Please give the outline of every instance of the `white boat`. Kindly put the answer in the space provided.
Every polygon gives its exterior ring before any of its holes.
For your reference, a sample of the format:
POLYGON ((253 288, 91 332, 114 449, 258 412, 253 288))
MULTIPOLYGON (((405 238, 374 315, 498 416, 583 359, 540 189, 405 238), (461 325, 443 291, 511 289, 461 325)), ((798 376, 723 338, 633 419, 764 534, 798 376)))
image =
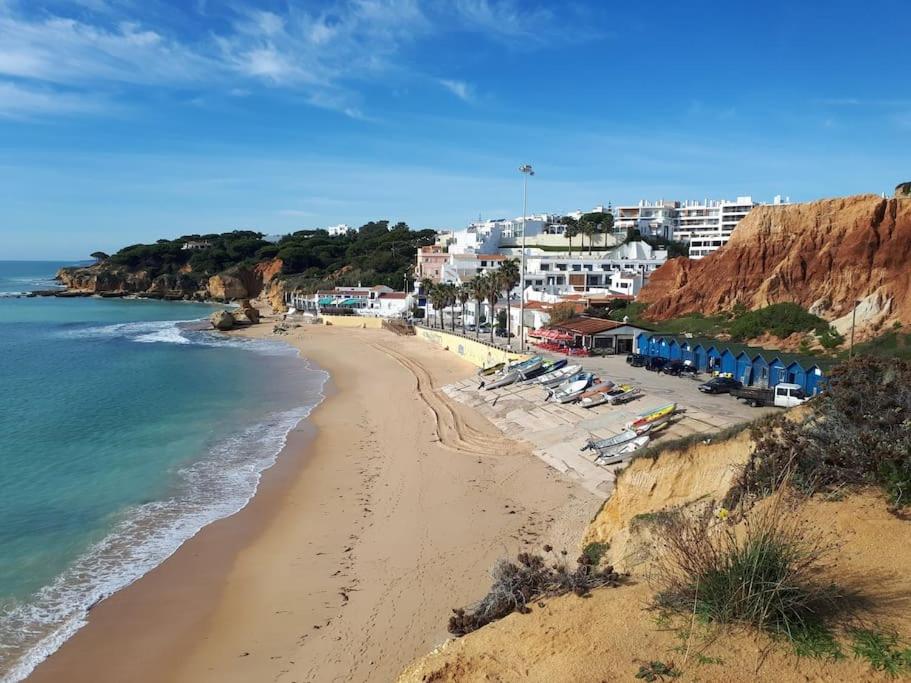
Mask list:
POLYGON ((615 464, 621 462, 629 456, 647 445, 651 437, 646 435, 636 437, 636 438, 607 451, 601 451, 596 459, 596 463, 603 465, 615 464))
POLYGON ((548 398, 560 403, 567 403, 576 400, 589 386, 593 378, 590 373, 581 373, 589 375, 563 384, 556 388, 552 389, 548 398))
POLYGON ((616 405, 628 401, 641 393, 641 389, 638 387, 632 387, 627 390, 616 393, 609 393, 606 398, 611 405, 616 405))
POLYGON ((484 385, 485 390, 489 390, 506 386, 515 383, 521 376, 520 371, 514 370, 495 378, 491 382, 484 385))
POLYGON ((628 442, 637 437, 639 435, 633 430, 627 430, 614 436, 598 440, 591 440, 580 450, 600 450, 628 442))
POLYGON ((536 378, 535 382, 545 387, 554 386, 559 384, 566 380, 570 377, 580 372, 582 369, 580 365, 568 365, 551 372, 549 372, 536 378))
POLYGON ((627 400, 638 393, 640 389, 627 385, 619 385, 597 391, 591 390, 585 393, 580 400, 580 406, 586 408, 590 408, 607 403, 614 404, 615 399, 622 398, 627 400))
POLYGON ((533 359, 519 368, 514 369, 520 374, 518 380, 524 380, 526 376, 531 374, 538 370, 544 362, 543 359, 537 358, 539 359, 533 359))

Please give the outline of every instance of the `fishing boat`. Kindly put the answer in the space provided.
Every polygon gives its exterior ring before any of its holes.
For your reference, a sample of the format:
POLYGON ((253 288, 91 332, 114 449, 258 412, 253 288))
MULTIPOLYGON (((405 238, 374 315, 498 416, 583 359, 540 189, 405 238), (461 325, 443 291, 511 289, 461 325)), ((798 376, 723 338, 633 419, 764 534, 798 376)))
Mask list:
POLYGON ((589 408, 608 403, 613 404, 615 398, 624 397, 630 397, 638 393, 639 389, 627 384, 615 386, 605 390, 585 392, 579 401, 582 407, 589 408))
POLYGON ((522 370, 531 365, 538 363, 543 363, 544 359, 540 356, 534 356, 523 360, 519 360, 511 362, 506 366, 505 371, 507 372, 515 370, 522 370))
POLYGON ((579 373, 574 379, 558 386, 557 388, 551 389, 548 398, 562 404, 577 400, 582 393, 589 387, 594 378, 592 373, 579 373))
POLYGON ((505 362, 501 362, 479 369, 477 374, 480 376, 489 376, 501 371, 505 366, 505 362))
POLYGON ((495 378, 490 382, 484 385, 485 390, 489 390, 507 386, 516 382, 521 376, 521 372, 517 370, 513 370, 495 378))
POLYGON ((522 373, 526 376, 520 381, 529 381, 533 379, 537 380, 548 374, 553 373, 563 368, 568 363, 567 359, 557 359, 559 360, 546 361, 536 370, 530 373, 528 372, 522 373))
POLYGON ((638 436, 636 430, 627 430, 614 436, 598 440, 590 439, 581 450, 596 450, 598 451, 630 441, 638 436))
POLYGON ((664 417, 672 415, 676 410, 676 403, 670 403, 665 405, 640 414, 637 418, 631 421, 627 425, 627 429, 634 429, 656 421, 664 417))
POLYGON ((519 373, 518 380, 523 380, 529 376, 538 373, 544 363, 543 359, 537 358, 539 359, 534 359, 528 363, 514 370, 514 371, 519 373))
POLYGON ((641 388, 630 385, 622 385, 617 391, 607 393, 606 399, 611 405, 615 405, 623 403, 641 394, 641 388))
POLYGON ((565 381, 582 370, 581 365, 567 365, 565 366, 540 376, 536 380, 537 383, 545 387, 555 386, 565 381))
POLYGON ((646 435, 635 437, 635 438, 611 449, 600 452, 595 461, 598 464, 604 465, 615 464, 621 462, 627 457, 644 447, 649 443, 650 437, 646 435))
POLYGON ((580 397, 581 399, 593 397, 599 394, 606 393, 614 389, 615 385, 612 381, 607 380, 605 381, 598 381, 592 384, 580 397))

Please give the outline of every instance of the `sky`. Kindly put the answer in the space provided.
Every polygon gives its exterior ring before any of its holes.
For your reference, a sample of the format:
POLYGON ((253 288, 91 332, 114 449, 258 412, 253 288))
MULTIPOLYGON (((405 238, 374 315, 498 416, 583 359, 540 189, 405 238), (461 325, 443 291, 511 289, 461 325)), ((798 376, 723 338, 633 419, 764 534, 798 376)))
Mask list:
POLYGON ((483 0, 0 0, 0 259, 71 259, 157 238, 244 228, 275 234, 340 223, 358 225, 373 219, 403 220, 415 228, 460 228, 476 218, 521 216, 523 193, 519 164, 531 163, 537 171, 528 186, 528 212, 557 212, 650 200, 789 196, 794 202, 866 192, 888 192, 911 176, 911 52, 906 47, 911 5, 903 0, 767 2, 760 3, 483 0))

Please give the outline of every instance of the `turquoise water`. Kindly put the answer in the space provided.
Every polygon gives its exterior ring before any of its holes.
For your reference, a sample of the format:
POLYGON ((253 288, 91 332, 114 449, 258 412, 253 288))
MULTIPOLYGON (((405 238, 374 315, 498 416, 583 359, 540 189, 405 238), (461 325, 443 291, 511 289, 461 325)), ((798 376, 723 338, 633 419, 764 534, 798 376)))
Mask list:
POLYGON ((276 342, 229 339, 204 331, 199 321, 216 307, 202 304, 96 299, 17 298, 10 293, 47 288, 58 263, 0 263, 0 678, 18 681, 84 623, 88 608, 157 565, 205 524, 240 510, 254 492, 262 470, 272 464, 289 430, 319 402, 326 374, 301 362, 290 348, 276 342))

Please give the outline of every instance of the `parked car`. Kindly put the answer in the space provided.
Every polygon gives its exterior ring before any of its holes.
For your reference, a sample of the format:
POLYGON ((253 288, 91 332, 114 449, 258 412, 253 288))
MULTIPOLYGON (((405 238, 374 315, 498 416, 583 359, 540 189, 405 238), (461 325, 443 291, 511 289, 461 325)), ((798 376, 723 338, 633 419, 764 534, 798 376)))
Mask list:
POLYGON ((498 337, 507 337, 511 338, 515 337, 515 334, 510 332, 503 328, 498 328, 494 334, 498 337))
POLYGON ((697 370, 691 361, 673 360, 664 365, 661 369, 663 373, 675 376, 680 376, 685 374, 689 374, 693 375, 697 374, 697 370))
POLYGON ((732 390, 741 389, 743 385, 740 381, 727 377, 716 377, 698 386, 699 391, 709 394, 715 394, 730 393, 732 390))
POLYGON ((627 355, 626 362, 633 367, 644 367, 648 359, 648 357, 642 354, 633 353, 627 355))
POLYGON ((645 369, 650 371, 659 372, 667 365, 668 361, 667 359, 658 357, 652 357, 647 360, 645 365, 645 369))
POLYGON ((773 406, 787 408, 802 404, 808 399, 801 386, 796 384, 780 383, 773 388, 749 387, 740 388, 731 390, 730 394, 736 398, 744 401, 753 407, 766 406, 773 406))

